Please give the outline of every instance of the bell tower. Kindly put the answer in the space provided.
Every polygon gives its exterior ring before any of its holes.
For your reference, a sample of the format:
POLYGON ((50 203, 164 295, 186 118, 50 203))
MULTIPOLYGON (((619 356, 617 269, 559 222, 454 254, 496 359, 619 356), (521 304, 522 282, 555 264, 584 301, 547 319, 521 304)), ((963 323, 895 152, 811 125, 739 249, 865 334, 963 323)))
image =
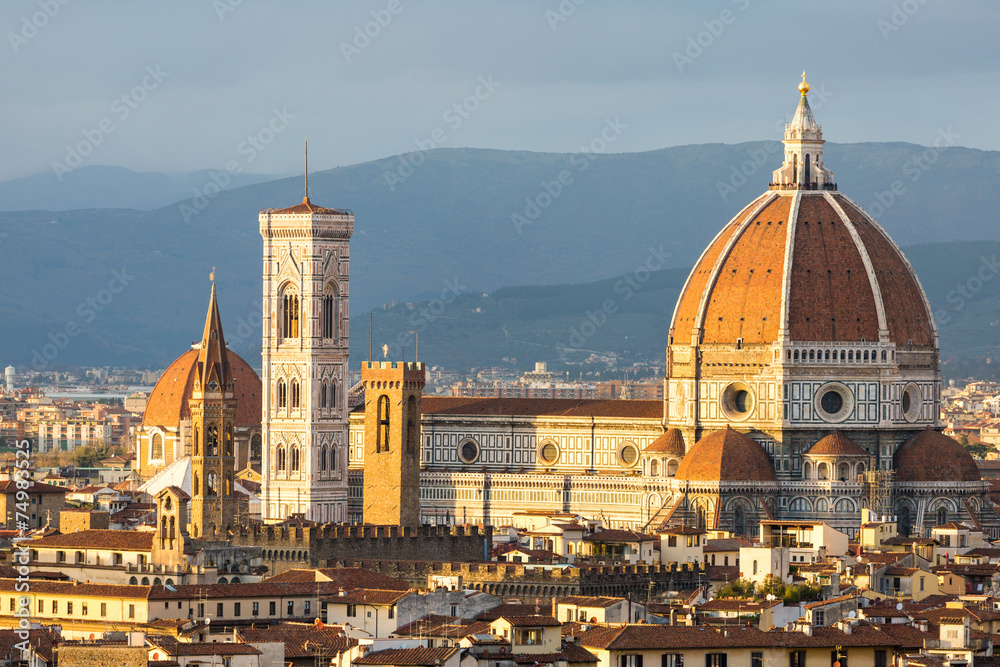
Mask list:
POLYGON ((210 303, 195 369, 195 378, 189 403, 192 425, 190 521, 193 537, 214 536, 226 539, 228 531, 237 521, 240 506, 233 487, 235 459, 233 434, 237 403, 233 376, 228 358, 216 296, 213 270, 210 303))
POLYGON ((366 524, 417 527, 420 522, 420 402, 425 381, 424 364, 401 362, 365 362, 362 368, 362 380, 365 394, 365 448, 363 494, 363 520, 366 524))
POLYGON ((353 232, 354 218, 352 211, 326 208, 311 203, 308 194, 308 165, 306 157, 306 192, 301 204, 279 210, 267 209, 259 214, 259 226, 263 241, 262 438, 262 519, 267 522, 280 522, 296 514, 317 522, 344 522, 347 514, 347 469, 348 411, 347 406, 349 241, 353 232))

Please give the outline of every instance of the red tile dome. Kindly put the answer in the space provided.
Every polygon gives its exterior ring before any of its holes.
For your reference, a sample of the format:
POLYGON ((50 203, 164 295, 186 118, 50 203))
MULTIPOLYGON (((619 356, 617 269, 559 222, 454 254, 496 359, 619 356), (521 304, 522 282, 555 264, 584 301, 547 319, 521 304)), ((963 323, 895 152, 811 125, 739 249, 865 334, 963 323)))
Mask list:
MULTIPOLYGON (((191 349, 184 353, 167 368, 157 382, 149 397, 143 417, 142 427, 160 426, 175 429, 182 420, 190 419, 189 399, 191 398, 196 372, 199 350, 191 349)), ((251 428, 260 426, 262 415, 261 401, 262 383, 255 371, 235 352, 227 349, 227 356, 234 381, 234 389, 237 400, 235 427, 251 428)))
POLYGON ((808 450, 807 455, 812 456, 840 457, 849 456, 858 456, 869 457, 868 453, 847 436, 840 432, 835 432, 824 437, 818 441, 808 450))
POLYGON ((960 482, 981 481, 981 476, 978 466, 973 458, 963 446, 953 439, 935 430, 929 428, 913 436, 901 445, 895 454, 894 461, 896 472, 895 480, 899 482, 960 482))
POLYGON ((755 481, 762 482, 776 481, 775 470, 768 455, 755 440, 730 428, 726 428, 712 433, 704 437, 695 444, 680 463, 676 472, 675 479, 693 481, 755 481))
POLYGON ((660 454, 673 455, 683 457, 686 449, 682 433, 678 428, 672 428, 666 430, 663 434, 650 443, 643 451, 652 454, 660 454))
POLYGON ((785 328, 792 342, 845 342, 878 341, 882 330, 898 345, 935 346, 935 330, 926 297, 912 268, 886 232, 851 200, 835 190, 817 191, 775 190, 761 195, 726 225, 700 257, 678 299, 671 325, 672 342, 733 345, 740 338, 745 345, 774 343, 785 328))

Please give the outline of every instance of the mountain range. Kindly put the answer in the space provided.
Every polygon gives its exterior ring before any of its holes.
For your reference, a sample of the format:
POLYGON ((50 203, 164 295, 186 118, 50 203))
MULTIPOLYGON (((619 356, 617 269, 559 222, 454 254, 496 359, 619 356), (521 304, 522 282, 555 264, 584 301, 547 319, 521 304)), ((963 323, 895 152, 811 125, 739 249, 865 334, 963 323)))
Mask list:
MULTIPOLYGON (((351 263, 351 306, 355 360, 367 354, 367 312, 376 311, 376 331, 389 342, 421 328, 421 358, 450 368, 488 364, 496 357, 559 359, 558 348, 615 351, 629 355, 662 355, 667 322, 686 271, 722 225, 765 188, 782 155, 779 142, 753 142, 734 145, 710 144, 625 154, 558 154, 472 149, 436 149, 310 174, 310 197, 318 205, 352 209, 356 216, 351 263), (588 299, 652 262, 659 271, 616 318, 580 345, 563 345, 587 315, 588 299), (436 312, 479 307, 480 325, 455 328, 439 313, 419 326, 421 302, 436 312), (525 350, 502 352, 511 340, 525 350), (538 332, 540 343, 517 329, 538 332)), ((0 210, 0 245, 4 262, 0 307, 0 362, 31 368, 65 365, 129 365, 161 367, 179 355, 200 332, 208 299, 208 276, 214 266, 227 337, 233 349, 252 352, 259 345, 261 244, 256 217, 262 209, 296 204, 302 197, 302 178, 268 180, 238 187, 236 180, 205 190, 215 171, 197 189, 165 206, 145 195, 122 209, 120 179, 96 177, 89 187, 94 207, 60 211, 60 202, 79 201, 52 184, 33 193, 23 187, 23 210, 0 210)), ((982 280, 999 250, 1000 153, 957 147, 932 148, 900 143, 826 144, 825 164, 834 169, 840 189, 870 211, 907 252, 941 320, 943 356, 986 358, 995 349, 1000 281, 982 280)), ((5 208, 13 185, 0 183, 5 208)))

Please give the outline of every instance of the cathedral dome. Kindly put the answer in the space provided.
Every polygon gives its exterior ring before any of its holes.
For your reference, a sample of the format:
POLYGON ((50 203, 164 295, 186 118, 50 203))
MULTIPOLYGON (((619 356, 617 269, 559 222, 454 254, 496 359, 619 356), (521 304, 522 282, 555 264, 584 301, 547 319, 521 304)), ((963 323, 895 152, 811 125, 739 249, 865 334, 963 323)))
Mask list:
POLYGON ((675 475, 676 480, 701 481, 719 481, 724 482, 747 481, 765 482, 776 481, 776 473, 769 457, 756 441, 748 436, 731 429, 727 428, 712 433, 704 437, 695 444, 680 463, 675 475))
POLYGON ((791 342, 878 342, 883 336, 897 345, 935 346, 936 335, 928 303, 914 271, 887 233, 856 204, 837 191, 768 191, 742 210, 718 235, 696 263, 679 298, 671 325, 671 340, 678 343, 735 345, 740 338, 743 345, 774 343, 786 335, 791 342))
MULTIPOLYGON (((189 405, 196 376, 199 349, 191 349, 184 353, 167 368, 157 382, 148 399, 142 422, 143 429, 156 426, 175 428, 184 420, 189 420, 191 416, 189 405)), ((227 349, 227 355, 234 382, 234 390, 237 400, 235 426, 248 428, 259 427, 261 422, 261 381, 255 371, 235 352, 227 349)))
POLYGON ((974 459, 963 446, 953 439, 935 430, 929 428, 911 437, 899 447, 894 458, 896 473, 895 482, 961 482, 980 481, 981 474, 974 459))
POLYGON ((780 340, 796 343, 890 342, 900 346, 937 347, 937 338, 928 301, 910 264, 883 228, 855 203, 837 191, 832 172, 823 165, 822 128, 814 119, 807 100, 808 83, 800 87, 801 99, 792 122, 785 126, 783 166, 774 172, 769 190, 750 203, 723 228, 699 258, 678 299, 670 329, 670 344, 766 345, 780 340))

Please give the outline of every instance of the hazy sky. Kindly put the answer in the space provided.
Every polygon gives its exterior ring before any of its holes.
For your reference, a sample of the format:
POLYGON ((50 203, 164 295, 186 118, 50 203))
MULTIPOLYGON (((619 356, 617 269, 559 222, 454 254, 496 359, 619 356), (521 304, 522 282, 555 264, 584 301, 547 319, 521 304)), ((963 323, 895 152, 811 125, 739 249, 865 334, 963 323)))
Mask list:
POLYGON ((168 2, 81 0, 4 0, 0 5, 2 110, 0 180, 44 171, 67 160, 67 145, 82 148, 81 164, 111 164, 142 171, 179 172, 238 163, 243 171, 286 175, 301 172, 302 137, 310 138, 311 168, 324 169, 416 150, 416 144, 571 152, 599 135, 609 117, 626 126, 610 151, 642 151, 683 144, 779 139, 778 123, 795 109, 800 72, 806 70, 813 88, 812 104, 829 140, 838 142, 899 141, 932 144, 940 129, 950 127, 962 146, 1000 150, 997 31, 1000 27, 1000 3, 929 0, 859 0, 815 1, 713 0, 697 2, 582 0, 495 1, 371 0, 363 1, 172 0, 168 2))

